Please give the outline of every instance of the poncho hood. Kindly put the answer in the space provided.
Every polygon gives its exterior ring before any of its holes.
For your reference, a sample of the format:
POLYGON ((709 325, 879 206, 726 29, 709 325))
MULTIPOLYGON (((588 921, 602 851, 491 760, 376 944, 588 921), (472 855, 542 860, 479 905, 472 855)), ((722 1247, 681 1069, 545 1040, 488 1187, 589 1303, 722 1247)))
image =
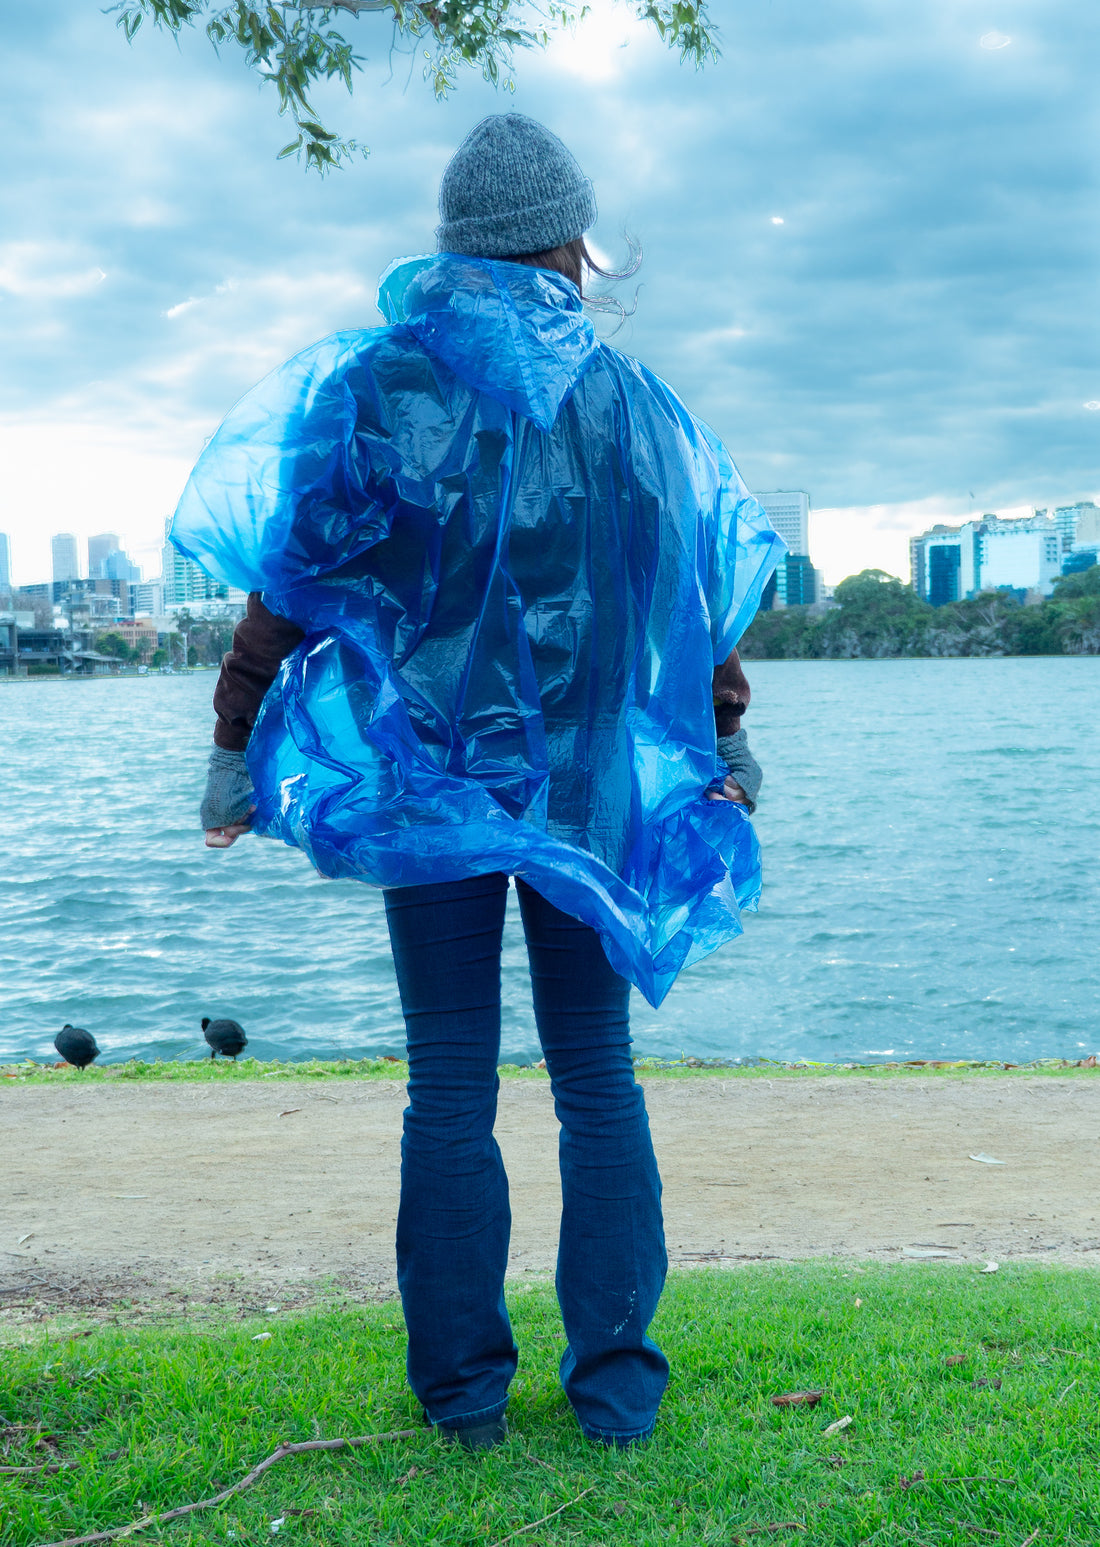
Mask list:
POLYGON ((557 272, 514 263, 444 254, 396 260, 381 278, 377 305, 388 323, 404 323, 428 352, 445 363, 462 381, 525 417, 543 430, 549 430, 600 347, 576 286, 557 272))

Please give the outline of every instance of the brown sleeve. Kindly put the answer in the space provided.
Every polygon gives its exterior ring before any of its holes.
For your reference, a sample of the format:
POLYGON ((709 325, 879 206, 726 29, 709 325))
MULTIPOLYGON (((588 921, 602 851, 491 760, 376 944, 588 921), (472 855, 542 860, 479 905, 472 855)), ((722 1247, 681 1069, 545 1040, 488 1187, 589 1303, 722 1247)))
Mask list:
POLYGON ((296 624, 268 610, 259 593, 249 593, 246 616, 235 628, 232 650, 223 657, 219 679, 213 697, 213 704, 217 717, 214 733, 214 745, 227 750, 242 751, 246 748, 259 707, 283 660, 306 636, 296 624))
POLYGON ((727 660, 713 669, 712 690, 717 736, 722 737, 736 734, 740 728, 740 718, 747 708, 751 697, 750 687, 742 669, 738 653, 735 649, 727 660))

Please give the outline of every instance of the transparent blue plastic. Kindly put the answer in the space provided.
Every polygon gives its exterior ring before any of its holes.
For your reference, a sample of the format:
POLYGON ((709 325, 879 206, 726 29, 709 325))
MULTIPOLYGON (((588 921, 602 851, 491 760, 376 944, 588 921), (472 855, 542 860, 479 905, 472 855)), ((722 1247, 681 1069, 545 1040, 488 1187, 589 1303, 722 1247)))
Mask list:
POLYGON ((234 408, 200 457, 175 515, 172 541, 214 575, 251 592, 307 631, 265 699, 247 751, 258 799, 254 830, 302 848, 320 872, 395 887, 500 870, 523 876, 554 904, 598 929, 611 963, 657 1005, 682 968, 740 933, 739 911, 755 907, 760 887, 759 847, 744 808, 705 796, 720 779, 711 694, 712 668, 734 649, 784 548, 717 439, 655 375, 596 339, 575 286, 552 271, 443 254, 393 265, 378 299, 390 326, 333 335, 276 370, 234 408))

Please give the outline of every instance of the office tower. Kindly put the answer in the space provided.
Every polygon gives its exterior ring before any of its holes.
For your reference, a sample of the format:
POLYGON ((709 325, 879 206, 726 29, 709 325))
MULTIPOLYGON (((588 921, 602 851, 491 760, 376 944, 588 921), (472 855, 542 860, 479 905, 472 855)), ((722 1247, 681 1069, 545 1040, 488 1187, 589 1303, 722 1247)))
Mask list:
POLYGON ((106 555, 101 564, 102 578, 127 581, 133 583, 140 582, 142 578, 140 568, 130 560, 129 556, 122 549, 116 549, 106 555))
POLYGON ((818 598, 817 576, 809 557, 808 529, 809 495, 802 491, 770 491, 756 495, 774 529, 787 545, 789 551, 777 568, 764 593, 761 604, 765 611, 772 607, 812 605, 818 598))
POLYGON ((110 554, 120 551, 120 541, 117 534, 103 533, 88 537, 88 573, 90 578, 102 578, 107 573, 103 566, 110 554))
POLYGON ((809 557, 804 554, 791 553, 786 556, 780 566, 785 573, 784 599, 787 607, 813 605, 818 599, 817 574, 809 557))
POLYGON ((11 589, 10 543, 8 535, 0 532, 0 595, 7 596, 11 589))
POLYGON ((54 581, 70 581, 80 578, 79 558, 76 535, 69 533, 55 534, 51 540, 52 554, 52 568, 54 581))
POLYGON ((774 529, 786 543, 791 554, 809 555, 808 528, 809 496, 801 491, 759 493, 755 496, 764 509, 774 529))
POLYGON ((1053 579, 1060 573, 1061 561, 1060 535, 1055 521, 1043 516, 1016 520, 984 519, 978 534, 980 589, 985 590, 1004 588, 1020 590, 1038 590, 1049 596, 1053 588, 1053 579))

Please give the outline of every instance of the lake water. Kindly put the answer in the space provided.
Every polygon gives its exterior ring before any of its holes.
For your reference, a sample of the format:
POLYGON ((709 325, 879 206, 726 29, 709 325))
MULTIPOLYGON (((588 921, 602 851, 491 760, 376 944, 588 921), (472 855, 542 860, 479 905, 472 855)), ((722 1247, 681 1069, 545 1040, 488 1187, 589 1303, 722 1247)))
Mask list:
MULTIPOLYGON (((767 776, 756 821, 765 856, 765 898, 742 938, 685 973, 658 1013, 634 995, 636 1051, 663 1056, 877 1061, 898 1058, 1078 1058, 1100 1047, 1100 658, 1055 658, 751 663, 750 737, 767 776)), ((91 1029, 108 1060, 202 1056, 201 1016, 232 1016, 246 1025, 252 1054, 293 1059, 402 1052, 401 1020, 379 893, 356 883, 318 880, 300 854, 265 840, 242 839, 231 852, 206 851, 195 823, 211 729, 212 671, 184 677, 0 684, 4 777, 0 815, 6 879, 0 894, 0 1061, 53 1057, 52 1038, 66 1020, 91 1029)), ((513 908, 505 940, 503 1058, 527 1063, 540 1057, 531 1016, 522 938, 513 908)))

